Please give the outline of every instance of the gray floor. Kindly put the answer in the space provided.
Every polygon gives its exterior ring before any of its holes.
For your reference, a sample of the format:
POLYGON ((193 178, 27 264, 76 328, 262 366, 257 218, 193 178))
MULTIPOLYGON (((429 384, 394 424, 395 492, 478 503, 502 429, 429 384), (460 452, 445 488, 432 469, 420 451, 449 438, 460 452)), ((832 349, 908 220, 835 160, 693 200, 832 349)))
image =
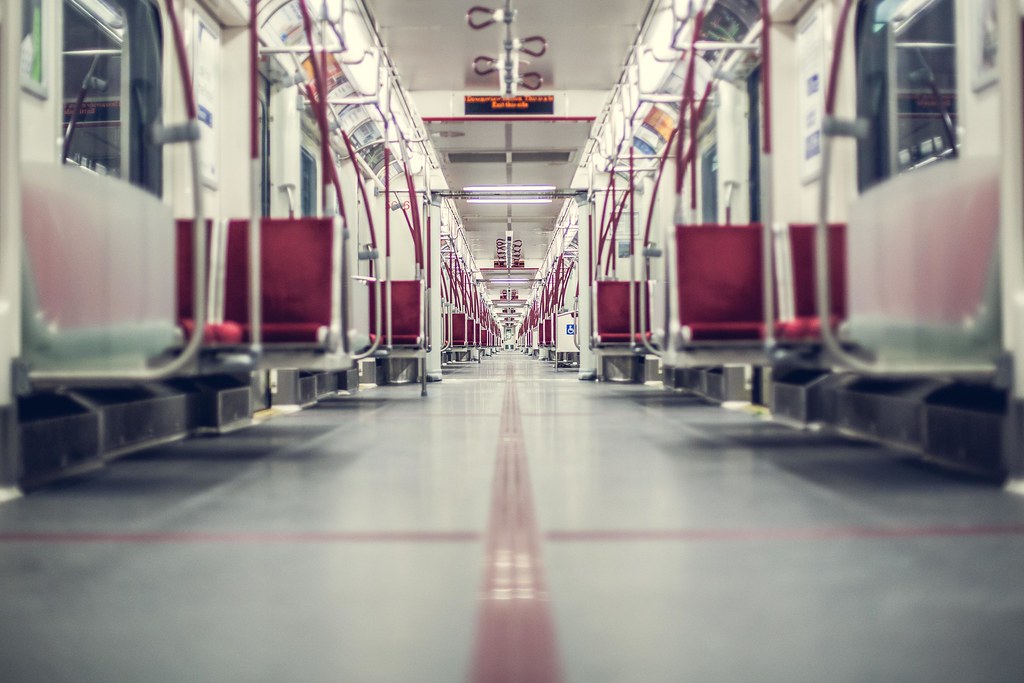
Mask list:
POLYGON ((575 681, 1024 681, 1024 499, 936 470, 884 449, 786 429, 749 413, 728 411, 650 387, 593 385, 514 353, 455 369, 423 401, 414 387, 378 388, 225 437, 195 440, 122 459, 103 472, 0 506, 0 681, 460 681, 472 677, 489 539, 494 537, 495 460, 501 458, 510 364, 528 470, 514 472, 531 496, 543 573, 563 677, 575 681))

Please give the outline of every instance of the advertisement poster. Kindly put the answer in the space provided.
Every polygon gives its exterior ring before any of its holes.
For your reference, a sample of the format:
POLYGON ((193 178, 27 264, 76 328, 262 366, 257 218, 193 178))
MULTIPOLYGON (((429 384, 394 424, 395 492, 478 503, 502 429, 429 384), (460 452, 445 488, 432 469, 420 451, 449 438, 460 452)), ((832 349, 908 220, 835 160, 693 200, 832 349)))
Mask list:
POLYGON ((24 90, 45 98, 47 93, 44 77, 44 47, 43 33, 44 13, 42 0, 23 0, 22 15, 23 26, 20 59, 21 81, 24 90))
POLYGON ((825 26, 822 5, 819 3, 805 13, 797 25, 797 52, 799 81, 798 102, 801 136, 801 182, 806 185, 820 177, 822 152, 822 122, 824 109, 825 47, 825 26))
MULTIPOLYGON (((345 76, 340 63, 333 54, 329 53, 325 55, 326 70, 324 76, 329 96, 339 87, 344 83, 346 83, 345 76)), ((303 59, 302 64, 303 73, 306 77, 306 82, 313 94, 313 97, 319 100, 319 94, 316 83, 313 65, 311 58, 307 56, 303 59)), ((349 87, 347 91, 352 92, 353 88, 349 87)))
POLYGON ((212 24, 197 14, 195 20, 193 39, 193 69, 194 89, 197 111, 201 132, 200 146, 201 150, 201 178, 204 184, 216 189, 218 181, 218 165, 217 122, 219 83, 219 36, 212 24))

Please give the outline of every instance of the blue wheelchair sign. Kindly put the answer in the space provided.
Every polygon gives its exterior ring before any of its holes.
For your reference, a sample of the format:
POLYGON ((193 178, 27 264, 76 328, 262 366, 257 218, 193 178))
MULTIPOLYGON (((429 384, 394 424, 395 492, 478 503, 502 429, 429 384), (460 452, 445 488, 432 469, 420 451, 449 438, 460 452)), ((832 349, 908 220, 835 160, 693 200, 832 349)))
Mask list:
POLYGON ((566 326, 566 334, 569 335, 574 336, 576 331, 576 325, 572 323, 568 323, 566 326))

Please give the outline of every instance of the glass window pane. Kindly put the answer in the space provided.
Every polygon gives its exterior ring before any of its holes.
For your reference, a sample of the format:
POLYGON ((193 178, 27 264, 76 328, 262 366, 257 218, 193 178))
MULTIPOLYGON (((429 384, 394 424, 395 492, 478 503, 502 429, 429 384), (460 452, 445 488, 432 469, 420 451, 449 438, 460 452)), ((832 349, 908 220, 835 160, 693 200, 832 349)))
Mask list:
POLYGON ((864 190, 894 174, 908 171, 957 155, 957 129, 958 103, 956 73, 955 4, 953 0, 871 0, 858 18, 858 115, 869 122, 871 134, 858 145, 860 186, 864 190))

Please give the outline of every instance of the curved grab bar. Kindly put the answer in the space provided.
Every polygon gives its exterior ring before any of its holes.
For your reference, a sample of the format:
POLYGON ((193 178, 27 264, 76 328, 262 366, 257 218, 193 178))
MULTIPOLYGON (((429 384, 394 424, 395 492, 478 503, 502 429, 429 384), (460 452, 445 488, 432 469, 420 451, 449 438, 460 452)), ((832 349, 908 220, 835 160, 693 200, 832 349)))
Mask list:
MULTIPOLYGON (((403 170, 409 194, 409 212, 412 218, 409 226, 412 232, 415 260, 418 271, 417 275, 424 270, 424 252, 422 242, 423 238, 415 183, 409 170, 409 159, 404 145, 400 145, 403 159, 403 170)), ((400 202, 400 207, 405 215, 406 208, 400 202)), ((405 218, 408 220, 408 213, 405 218)))
POLYGON ((357 155, 359 150, 354 149, 350 138, 342 128, 341 133, 342 139, 354 163, 354 171, 356 175, 357 182, 357 186, 360 192, 365 207, 364 212, 367 218, 368 228, 370 236, 372 248, 377 249, 377 240, 374 222, 369 200, 363 179, 356 162, 357 155))
MULTIPOLYGON (((327 82, 321 62, 316 53, 312 24, 312 17, 306 0, 298 0, 303 27, 309 48, 310 61, 317 90, 315 98, 311 86, 307 85, 305 89, 309 100, 316 113, 318 126, 321 138, 321 163, 326 186, 328 181, 333 186, 339 213, 347 226, 347 221, 342 190, 336 168, 331 158, 330 129, 327 119, 328 103, 327 82)), ((322 208, 326 208, 327 194, 322 197, 322 208)))
POLYGON ((375 56, 377 52, 368 48, 365 48, 360 55, 358 59, 339 59, 338 61, 342 64, 350 66, 353 66, 361 64, 365 61, 368 56, 375 56))
MULTIPOLYGON (((380 282, 379 278, 373 277, 373 285, 375 289, 375 328, 377 332, 372 341, 369 349, 365 352, 352 355, 352 360, 357 362, 372 356, 376 354, 380 346, 380 342, 383 337, 381 333, 381 323, 383 304, 380 288, 380 282)), ((374 256, 372 261, 376 264, 378 257, 374 256)))
POLYGON ((453 328, 452 311, 448 311, 444 318, 443 323, 445 327, 443 334, 443 343, 441 349, 442 353, 451 349, 453 344, 452 339, 453 328))

